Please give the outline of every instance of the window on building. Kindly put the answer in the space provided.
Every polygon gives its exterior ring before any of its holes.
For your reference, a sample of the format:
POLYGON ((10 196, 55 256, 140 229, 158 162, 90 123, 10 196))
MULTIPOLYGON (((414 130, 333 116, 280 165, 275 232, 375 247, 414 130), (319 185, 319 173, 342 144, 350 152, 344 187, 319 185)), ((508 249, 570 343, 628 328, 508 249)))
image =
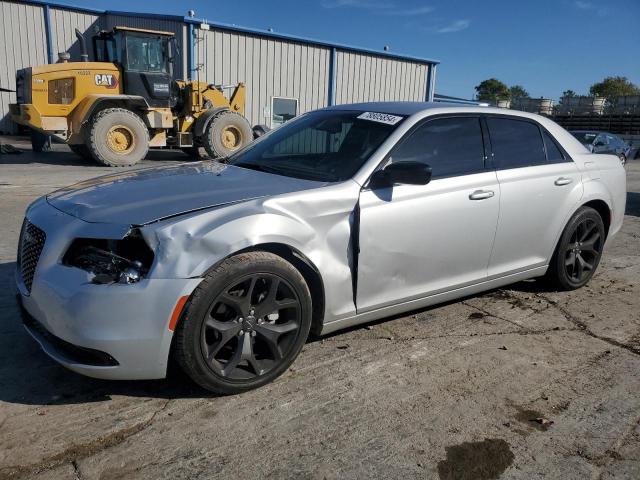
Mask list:
POLYGON ((432 169, 432 178, 438 178, 481 172, 484 168, 484 150, 480 119, 476 117, 453 117, 431 120, 419 127, 391 153, 391 162, 416 161, 428 164, 432 169))
POLYGON ((535 123, 508 118, 488 117, 487 122, 491 139, 494 162, 497 169, 504 169, 524 167, 545 164, 546 160, 540 128, 535 123))
POLYGON ((293 118, 297 115, 297 110, 298 100, 293 98, 273 97, 272 100, 272 128, 276 128, 287 121, 293 118))

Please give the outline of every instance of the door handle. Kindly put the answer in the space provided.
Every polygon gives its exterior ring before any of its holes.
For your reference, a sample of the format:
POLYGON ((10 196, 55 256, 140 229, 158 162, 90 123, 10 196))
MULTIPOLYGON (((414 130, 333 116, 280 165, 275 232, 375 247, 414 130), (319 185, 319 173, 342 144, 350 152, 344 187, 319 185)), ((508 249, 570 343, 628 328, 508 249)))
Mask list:
POLYGON ((562 186, 570 184, 572 182, 572 178, 564 177, 559 177, 559 178, 554 181, 556 182, 554 182, 556 186, 562 186))
POLYGON ((469 195, 469 199, 472 200, 481 200, 490 198, 494 196, 494 192, 489 190, 476 190, 469 195))

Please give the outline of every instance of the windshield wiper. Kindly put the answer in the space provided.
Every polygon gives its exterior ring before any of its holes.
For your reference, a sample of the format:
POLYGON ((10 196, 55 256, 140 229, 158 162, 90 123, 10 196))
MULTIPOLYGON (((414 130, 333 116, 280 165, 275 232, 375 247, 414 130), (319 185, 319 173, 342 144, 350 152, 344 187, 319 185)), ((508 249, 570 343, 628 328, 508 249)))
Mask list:
POLYGON ((282 175, 282 171, 264 165, 239 162, 231 165, 239 167, 245 168, 272 174, 282 175))

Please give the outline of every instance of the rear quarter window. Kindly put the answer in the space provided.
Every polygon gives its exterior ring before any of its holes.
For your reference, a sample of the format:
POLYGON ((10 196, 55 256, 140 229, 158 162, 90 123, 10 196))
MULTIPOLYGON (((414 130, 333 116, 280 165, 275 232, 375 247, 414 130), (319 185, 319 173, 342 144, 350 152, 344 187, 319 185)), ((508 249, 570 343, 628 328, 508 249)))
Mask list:
POLYGON ((489 117, 487 121, 490 136, 495 168, 504 169, 523 167, 546 164, 546 159, 542 136, 539 127, 535 124, 525 120, 518 120, 509 118, 489 117))
POLYGON ((547 159, 548 163, 559 163, 567 161, 564 155, 553 138, 548 132, 544 131, 543 136, 546 151, 547 159))

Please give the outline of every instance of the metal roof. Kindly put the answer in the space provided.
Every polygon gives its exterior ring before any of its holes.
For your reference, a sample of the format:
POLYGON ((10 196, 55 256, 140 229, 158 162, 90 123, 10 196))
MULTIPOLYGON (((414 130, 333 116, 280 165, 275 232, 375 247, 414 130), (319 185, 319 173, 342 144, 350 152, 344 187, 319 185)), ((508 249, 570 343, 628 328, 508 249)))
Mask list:
MULTIPOLYGON (((372 49, 348 44, 343 44, 301 36, 275 32, 266 30, 207 20, 206 22, 213 28, 223 30, 244 33, 264 37, 321 46, 382 57, 402 60, 425 64, 436 65, 441 63, 437 60, 428 58, 372 49)), ((107 14, 128 16, 181 22, 198 26, 206 21, 200 18, 172 15, 108 10, 63 3, 57 1, 37 0, 21 0, 25 3, 57 8, 97 14, 107 14)))

